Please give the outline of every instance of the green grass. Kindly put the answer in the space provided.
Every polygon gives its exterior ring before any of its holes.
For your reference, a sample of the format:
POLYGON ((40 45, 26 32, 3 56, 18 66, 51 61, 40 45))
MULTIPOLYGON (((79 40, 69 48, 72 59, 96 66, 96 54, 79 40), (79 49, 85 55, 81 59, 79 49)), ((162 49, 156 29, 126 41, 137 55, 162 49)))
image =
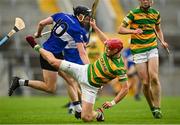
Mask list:
MULTIPOLYGON (((73 115, 71 115, 67 114, 67 109, 61 107, 68 101, 67 97, 59 97, 55 96, 57 97, 25 97, 27 98, 19 97, 0 97, 0 124, 30 124, 28 123, 37 124, 81 124, 84 123, 80 120, 76 120, 73 115)), ((124 99, 124 100, 114 107, 105 111, 105 124, 180 124, 180 97, 166 97, 162 99, 162 106, 163 118, 161 119, 154 119, 152 116, 148 106, 144 98, 140 101, 134 101, 134 99, 130 97, 124 99)), ((107 100, 111 100, 113 98, 111 97, 100 97, 97 101, 95 108, 100 107, 103 102, 107 100)), ((93 124, 97 124, 96 120, 95 122, 94 120, 93 124)))

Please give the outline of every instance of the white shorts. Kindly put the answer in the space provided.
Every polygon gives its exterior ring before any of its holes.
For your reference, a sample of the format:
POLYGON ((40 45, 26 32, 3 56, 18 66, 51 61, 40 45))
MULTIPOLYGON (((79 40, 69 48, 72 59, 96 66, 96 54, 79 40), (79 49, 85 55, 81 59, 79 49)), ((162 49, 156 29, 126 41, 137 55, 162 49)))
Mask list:
POLYGON ((88 70, 88 65, 81 65, 70 62, 63 60, 60 66, 59 70, 62 70, 74 77, 80 85, 82 93, 82 100, 87 102, 90 103, 94 104, 96 99, 97 91, 98 93, 99 88, 93 86, 89 84, 88 79, 87 68, 88 70))
POLYGON ((133 60, 135 64, 147 62, 150 58, 157 57, 159 57, 158 50, 156 47, 155 49, 153 49, 149 51, 143 52, 145 53, 134 54, 133 56, 133 60))

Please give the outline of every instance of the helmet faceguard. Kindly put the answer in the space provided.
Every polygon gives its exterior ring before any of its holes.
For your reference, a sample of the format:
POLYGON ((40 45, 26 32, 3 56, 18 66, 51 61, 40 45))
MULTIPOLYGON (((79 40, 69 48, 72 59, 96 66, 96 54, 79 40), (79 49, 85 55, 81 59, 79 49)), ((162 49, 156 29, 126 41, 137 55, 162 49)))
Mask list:
POLYGON ((75 15, 78 19, 81 25, 82 26, 86 28, 87 28, 87 31, 89 27, 89 23, 91 15, 91 9, 87 8, 89 7, 82 6, 78 6, 75 8, 73 8, 74 13, 74 17, 75 15))
POLYGON ((90 16, 91 14, 91 9, 87 8, 89 7, 82 6, 78 6, 74 8, 73 7, 74 14, 75 16, 79 16, 81 14, 85 16, 90 16))

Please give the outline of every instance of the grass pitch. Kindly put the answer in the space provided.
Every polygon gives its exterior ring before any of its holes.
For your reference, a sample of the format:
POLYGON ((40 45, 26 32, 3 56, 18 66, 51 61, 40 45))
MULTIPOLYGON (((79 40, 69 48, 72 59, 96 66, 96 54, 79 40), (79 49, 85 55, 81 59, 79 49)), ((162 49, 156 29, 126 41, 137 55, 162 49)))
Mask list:
MULTIPOLYGON (((66 108, 63 108, 63 105, 68 102, 67 97, 61 97, 56 96, 52 97, 0 97, 0 124, 83 124, 82 120, 76 120, 73 115, 69 115, 66 108)), ((126 97, 124 100, 112 108, 105 110, 105 122, 101 123, 100 124, 180 124, 180 97, 163 97, 162 101, 162 105, 163 119, 154 119, 146 102, 144 98, 140 101, 134 101, 134 99, 130 97, 126 97)), ((96 103, 95 108, 100 107, 103 102, 107 100, 112 100, 112 97, 100 97, 96 103)), ((93 124, 98 124, 98 122, 94 121, 93 124)), ((89 122, 85 124, 90 124, 89 122)))

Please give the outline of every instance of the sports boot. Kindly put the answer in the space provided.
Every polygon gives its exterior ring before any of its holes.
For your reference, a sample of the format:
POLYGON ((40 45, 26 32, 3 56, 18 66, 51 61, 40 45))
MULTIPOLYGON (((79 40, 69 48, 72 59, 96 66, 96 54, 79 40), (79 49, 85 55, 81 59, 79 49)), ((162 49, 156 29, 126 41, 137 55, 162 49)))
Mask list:
POLYGON ((104 117, 103 109, 102 108, 98 108, 96 111, 98 112, 98 115, 96 119, 98 122, 103 122, 105 118, 104 117))
POLYGON ((11 83, 8 94, 9 94, 10 97, 13 93, 14 91, 14 90, 20 86, 19 83, 19 79, 21 78, 17 77, 13 77, 12 81, 11 82, 11 83))
POLYGON ((154 118, 157 119, 161 119, 162 117, 162 113, 160 109, 161 108, 153 108, 155 109, 151 110, 154 118))

